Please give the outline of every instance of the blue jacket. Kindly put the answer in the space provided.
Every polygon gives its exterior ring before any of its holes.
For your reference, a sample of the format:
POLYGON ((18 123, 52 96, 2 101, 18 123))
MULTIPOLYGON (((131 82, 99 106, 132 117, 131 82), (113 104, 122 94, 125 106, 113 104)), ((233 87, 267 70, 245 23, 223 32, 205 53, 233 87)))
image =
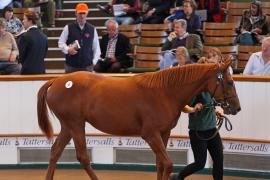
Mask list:
POLYGON ((44 74, 45 72, 45 64, 44 59, 46 55, 48 48, 48 42, 47 37, 40 29, 36 28, 31 28, 21 36, 19 42, 18 40, 19 54, 19 61, 22 65, 21 74, 44 74))

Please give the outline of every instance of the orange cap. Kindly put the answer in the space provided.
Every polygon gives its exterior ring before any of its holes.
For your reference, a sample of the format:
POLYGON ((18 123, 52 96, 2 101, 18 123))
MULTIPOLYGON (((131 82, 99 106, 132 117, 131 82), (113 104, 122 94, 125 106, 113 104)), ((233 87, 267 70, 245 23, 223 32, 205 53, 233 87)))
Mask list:
POLYGON ((79 13, 88 13, 88 8, 87 4, 83 3, 80 3, 76 5, 76 12, 79 13))

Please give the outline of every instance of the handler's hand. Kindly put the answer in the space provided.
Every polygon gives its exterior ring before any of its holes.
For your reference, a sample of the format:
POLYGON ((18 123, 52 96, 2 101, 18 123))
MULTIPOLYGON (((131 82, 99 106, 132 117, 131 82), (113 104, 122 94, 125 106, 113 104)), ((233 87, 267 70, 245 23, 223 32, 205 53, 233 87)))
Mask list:
POLYGON ((195 112, 199 111, 203 109, 203 104, 202 103, 198 103, 194 106, 195 112))
POLYGON ((225 115, 222 111, 216 110, 216 115, 219 117, 224 117, 225 115))

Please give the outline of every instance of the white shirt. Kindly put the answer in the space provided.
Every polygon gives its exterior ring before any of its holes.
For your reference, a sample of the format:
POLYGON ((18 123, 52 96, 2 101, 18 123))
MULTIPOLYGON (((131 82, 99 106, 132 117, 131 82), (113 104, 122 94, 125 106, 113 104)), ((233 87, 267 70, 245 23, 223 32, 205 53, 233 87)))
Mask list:
POLYGON ((262 56, 262 52, 255 52, 257 53, 253 53, 250 57, 247 64, 246 65, 243 74, 254 75, 270 75, 270 58, 266 64, 265 64, 263 59, 262 56))
POLYGON ((33 28, 38 28, 37 25, 33 25, 29 27, 24 31, 26 32, 33 28))
POLYGON ((179 40, 181 40, 187 38, 189 34, 187 31, 185 34, 183 34, 180 38, 179 36, 179 40))
MULTIPOLYGON (((58 46, 64 54, 68 54, 68 51, 69 47, 66 43, 69 33, 68 26, 67 24, 64 28, 62 33, 61 34, 58 42, 58 46)), ((100 57, 101 53, 100 48, 98 36, 96 29, 94 31, 94 36, 92 48, 93 52, 93 64, 95 65, 100 57)), ((81 30, 82 29, 84 28, 80 26, 81 30)))

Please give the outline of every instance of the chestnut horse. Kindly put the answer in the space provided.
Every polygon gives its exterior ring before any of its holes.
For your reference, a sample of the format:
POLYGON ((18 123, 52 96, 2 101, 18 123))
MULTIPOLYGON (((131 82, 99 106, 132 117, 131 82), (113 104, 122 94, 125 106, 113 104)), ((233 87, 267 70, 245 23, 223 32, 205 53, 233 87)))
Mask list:
POLYGON ((56 140, 51 149, 51 155, 47 172, 46 180, 53 179, 56 163, 67 143, 73 138, 75 145, 77 158, 92 180, 98 179, 90 165, 86 144, 85 131, 85 122, 90 123, 94 127, 104 132, 115 135, 126 136, 141 136, 149 145, 156 155, 157 171, 157 180, 167 180, 172 170, 172 162, 167 153, 166 148, 171 129, 175 127, 181 113, 181 109, 196 95, 204 91, 208 91, 223 107, 225 113, 230 114, 236 114, 240 109, 240 105, 233 81, 227 70, 231 62, 226 60, 224 64, 198 64, 188 65, 181 67, 176 67, 164 70, 158 72, 146 73, 126 78, 106 77, 97 74, 86 72, 79 72, 68 74, 58 78, 50 80, 41 87, 38 93, 38 102, 37 106, 38 114, 38 122, 41 129, 49 139, 53 137, 53 129, 48 117, 48 113, 47 106, 56 116, 59 120, 61 125, 61 130, 56 140))

